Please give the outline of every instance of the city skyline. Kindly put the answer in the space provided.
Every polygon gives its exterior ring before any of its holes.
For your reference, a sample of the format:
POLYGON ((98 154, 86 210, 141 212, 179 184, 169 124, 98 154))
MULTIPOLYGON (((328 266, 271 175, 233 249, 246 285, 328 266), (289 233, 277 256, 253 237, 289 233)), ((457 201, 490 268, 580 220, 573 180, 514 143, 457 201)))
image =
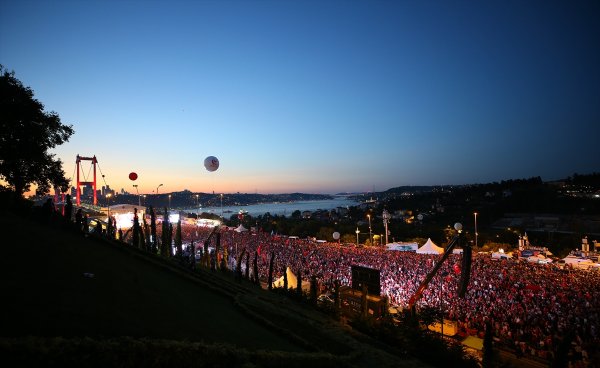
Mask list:
POLYGON ((600 24, 600 5, 591 1, 572 4, 553 2, 371 2, 179 1, 81 2, 7 1, 0 3, 0 63, 34 91, 38 100, 76 130, 70 141, 52 151, 62 160, 66 176, 75 180, 75 155, 97 156, 100 167, 97 184, 128 191, 152 194, 161 183, 160 193, 181 191, 229 193, 307 193, 374 192, 405 185, 454 185, 482 183, 539 176, 546 181, 600 171, 597 141, 600 118, 600 24), (221 162, 218 171, 208 172, 203 165, 204 157, 216 155, 221 162), (135 183, 128 178, 130 171, 139 174, 135 183))

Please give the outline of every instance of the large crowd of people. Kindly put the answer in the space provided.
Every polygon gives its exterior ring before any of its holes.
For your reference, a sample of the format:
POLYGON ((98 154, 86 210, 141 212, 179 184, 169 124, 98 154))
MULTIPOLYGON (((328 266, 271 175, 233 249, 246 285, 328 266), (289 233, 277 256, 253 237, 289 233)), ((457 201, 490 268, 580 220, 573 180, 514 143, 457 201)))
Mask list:
MULTIPOLYGON (((590 351, 594 351, 600 342, 600 273, 525 262, 517 260, 493 260, 487 255, 477 255, 473 257, 470 281, 465 298, 459 298, 457 294, 460 278, 462 255, 450 255, 416 304, 418 308, 428 307, 440 309, 448 320, 457 321, 459 334, 483 336, 486 326, 491 326, 496 343, 513 349, 517 355, 526 355, 553 360, 562 344, 574 366, 587 364, 590 351)), ((244 250, 252 255, 249 266, 251 270, 255 251, 258 256, 259 279, 266 283, 271 255, 275 255, 273 280, 280 277, 288 266, 296 274, 301 272, 304 280, 314 274, 324 288, 332 287, 335 279, 340 280, 342 285, 351 285, 351 265, 359 265, 381 270, 381 293, 389 298, 391 303, 405 309, 419 285, 441 256, 418 254, 411 252, 390 251, 380 247, 364 247, 334 243, 322 243, 259 232, 237 232, 231 229, 220 230, 221 247, 227 248, 229 266, 236 264, 236 257, 244 250)), ((195 240, 197 250, 212 229, 184 225, 182 231, 184 242, 195 240)), ((244 256, 242 266, 246 268, 244 256)))
MULTIPOLYGON (((496 342, 515 351, 518 356, 532 356, 553 361, 560 351, 568 356, 571 367, 588 366, 591 352, 596 352, 600 341, 600 272, 558 267, 551 264, 536 264, 515 259, 495 260, 488 255, 475 255, 472 260, 470 280, 466 294, 462 299, 457 294, 461 276, 462 255, 452 253, 442 265, 416 304, 417 308, 435 308, 442 312, 445 319, 457 322, 459 336, 476 335, 482 338, 486 328, 491 328, 496 342)), ((296 274, 301 273, 304 281, 315 275, 322 289, 332 288, 336 279, 343 285, 351 285, 351 265, 358 265, 380 270, 381 292, 395 306, 406 309, 420 284, 441 256, 389 250, 382 247, 365 247, 335 243, 323 243, 310 240, 251 231, 238 232, 232 228, 222 227, 219 232, 221 252, 215 257, 228 256, 226 263, 232 270, 243 251, 252 256, 241 259, 243 271, 249 266, 252 275, 254 257, 256 253, 259 281, 267 283, 270 259, 274 255, 273 280, 279 278, 288 267, 296 274)), ((194 252, 201 249, 214 228, 182 223, 182 242, 188 247, 194 243, 194 252)), ((216 237, 212 237, 210 247, 214 250, 216 237)), ((50 204, 42 208, 51 215, 50 204)), ((157 226, 159 240, 162 226, 157 226)))

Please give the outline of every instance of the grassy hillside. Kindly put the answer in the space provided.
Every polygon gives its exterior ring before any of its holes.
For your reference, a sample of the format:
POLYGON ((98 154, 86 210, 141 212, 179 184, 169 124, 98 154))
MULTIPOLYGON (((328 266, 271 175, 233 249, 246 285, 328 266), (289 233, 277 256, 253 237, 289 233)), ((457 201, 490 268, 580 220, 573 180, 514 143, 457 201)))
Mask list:
POLYGON ((87 237, 0 212, 1 233, 4 239, 0 244, 0 271, 2 303, 0 313, 1 336, 0 349, 18 363, 21 358, 48 363, 43 357, 50 356, 59 365, 65 359, 90 361, 92 367, 113 363, 95 357, 138 356, 128 366, 169 366, 175 358, 187 362, 186 366, 214 366, 215 360, 227 362, 224 366, 359 366, 421 367, 421 362, 405 357, 400 358, 368 342, 368 338, 356 334, 309 307, 245 283, 237 283, 228 275, 204 270, 194 275, 169 262, 128 247, 92 237, 87 237))

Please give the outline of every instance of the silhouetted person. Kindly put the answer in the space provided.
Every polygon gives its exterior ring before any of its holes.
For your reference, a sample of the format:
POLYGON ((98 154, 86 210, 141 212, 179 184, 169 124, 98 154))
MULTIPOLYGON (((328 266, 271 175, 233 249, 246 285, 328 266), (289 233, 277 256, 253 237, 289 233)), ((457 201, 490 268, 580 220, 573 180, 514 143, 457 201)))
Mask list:
POLYGON ((86 215, 83 217, 82 227, 82 231, 86 234, 89 232, 88 221, 88 214, 84 214, 86 215))
POLYGON ((66 196, 66 203, 64 207, 64 217, 67 223, 69 223, 71 222, 73 206, 71 199, 71 197, 68 193, 66 196))
POLYGON ((76 229, 77 232, 81 232, 82 230, 82 225, 83 221, 82 212, 80 208, 76 211, 75 217, 76 229))
POLYGON ((48 198, 44 204, 42 206, 42 216, 43 222, 48 223, 50 223, 50 221, 53 216, 54 210, 55 210, 54 205, 52 198, 48 198))

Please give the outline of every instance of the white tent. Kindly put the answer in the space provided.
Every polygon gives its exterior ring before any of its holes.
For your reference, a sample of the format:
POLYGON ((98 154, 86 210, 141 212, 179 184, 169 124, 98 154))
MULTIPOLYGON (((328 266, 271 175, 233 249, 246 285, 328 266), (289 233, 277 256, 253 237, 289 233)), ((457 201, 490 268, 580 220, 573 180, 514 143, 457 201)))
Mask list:
POLYGON ((444 253, 444 249, 438 246, 429 238, 428 238, 427 242, 421 247, 415 251, 419 254, 440 254, 444 253))
MULTIPOLYGON (((288 289, 296 289, 297 287, 298 280, 296 276, 291 270, 288 266, 286 269, 287 280, 288 284, 288 289)), ((273 287, 276 288, 283 288, 284 286, 284 278, 282 275, 280 278, 273 282, 273 287)), ((306 290, 310 289, 310 282, 306 281, 302 281, 302 290, 306 290)))
POLYGON ((241 224, 233 231, 239 232, 237 233, 248 231, 248 229, 247 229, 241 224))

